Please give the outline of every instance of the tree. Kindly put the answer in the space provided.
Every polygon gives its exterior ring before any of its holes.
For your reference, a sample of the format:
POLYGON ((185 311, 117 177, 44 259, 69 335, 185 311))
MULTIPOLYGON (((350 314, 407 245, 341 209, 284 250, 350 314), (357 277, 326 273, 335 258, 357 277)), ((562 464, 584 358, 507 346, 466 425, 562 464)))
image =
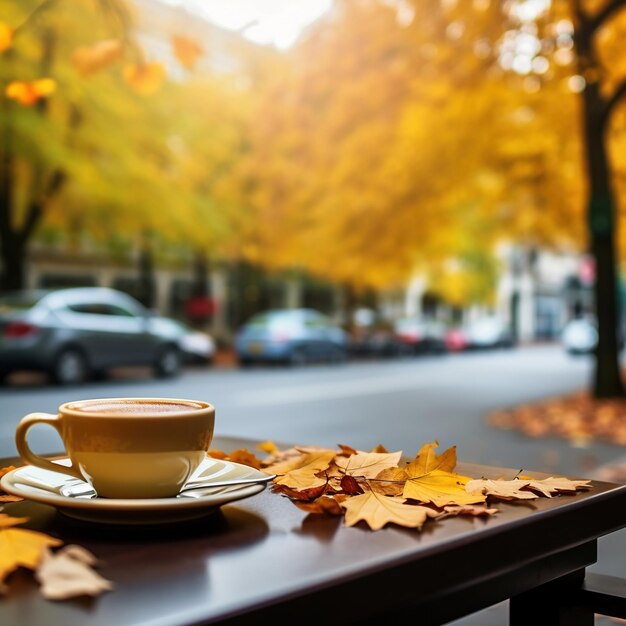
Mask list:
POLYGON ((596 348, 593 393, 596 398, 625 397, 626 393, 622 377, 619 355, 619 336, 622 327, 618 289, 616 241, 617 236, 616 197, 608 150, 608 133, 612 115, 618 104, 626 94, 626 76, 606 78, 607 73, 601 61, 601 54, 598 50, 599 39, 609 20, 626 7, 626 0, 607 0, 599 10, 590 13, 583 7, 582 0, 573 0, 573 14, 575 21, 574 39, 578 58, 579 72, 585 81, 585 86, 581 93, 588 183, 587 218, 591 252, 595 261, 595 306, 598 323, 598 343, 596 348))

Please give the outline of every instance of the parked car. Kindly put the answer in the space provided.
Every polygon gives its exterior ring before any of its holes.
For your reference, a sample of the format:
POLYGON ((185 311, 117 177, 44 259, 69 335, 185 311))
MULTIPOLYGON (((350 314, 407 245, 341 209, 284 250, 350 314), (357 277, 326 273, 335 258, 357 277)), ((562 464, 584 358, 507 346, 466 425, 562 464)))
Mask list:
POLYGON ((394 327, 394 332, 396 339, 402 347, 402 352, 406 354, 417 354, 430 353, 440 354, 446 352, 447 348, 445 341, 445 327, 440 323, 433 321, 425 321, 418 318, 403 318, 395 322, 394 327))
POLYGON ((183 360, 184 333, 174 320, 160 316, 126 293, 109 288, 86 287, 52 290, 25 290, 0 296, 0 373, 3 377, 16 370, 40 370, 48 373, 54 382, 61 384, 75 384, 106 374, 110 369, 122 366, 150 366, 158 377, 172 377, 178 374, 183 360))
POLYGON ((461 352, 468 349, 469 344, 465 329, 460 326, 454 326, 446 329, 444 339, 446 347, 449 352, 461 352))
POLYGON ((193 365, 212 365, 216 354, 216 343, 212 336, 207 332, 193 327, 183 322, 174 321, 180 332, 180 337, 178 343, 184 362, 193 365))
POLYGON ((234 348, 239 363, 244 366, 256 363, 283 363, 299 365, 311 362, 329 362, 338 363, 346 360, 348 352, 348 337, 346 331, 321 312, 308 308, 277 309, 260 312, 248 320, 240 329, 235 337, 234 348))
POLYGON ((567 352, 572 355, 593 353, 598 340, 598 332, 595 320, 587 317, 580 317, 568 321, 563 328, 561 335, 561 342, 567 352))
POLYGON ((515 346, 515 341, 513 333, 509 326, 499 316, 493 315, 489 315, 477 319, 467 325, 466 329, 463 332, 465 337, 467 349, 478 349, 509 348, 515 346))

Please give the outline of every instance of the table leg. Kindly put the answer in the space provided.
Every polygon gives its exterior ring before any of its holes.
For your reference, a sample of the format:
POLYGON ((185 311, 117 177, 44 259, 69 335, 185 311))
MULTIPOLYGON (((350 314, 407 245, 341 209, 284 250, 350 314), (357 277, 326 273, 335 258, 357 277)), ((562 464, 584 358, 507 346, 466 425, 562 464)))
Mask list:
POLYGON ((584 568, 516 596, 510 598, 510 626, 527 626, 531 624, 538 624, 542 626, 594 626, 594 612, 590 606, 584 606, 577 603, 578 595, 583 584, 585 573, 584 568))

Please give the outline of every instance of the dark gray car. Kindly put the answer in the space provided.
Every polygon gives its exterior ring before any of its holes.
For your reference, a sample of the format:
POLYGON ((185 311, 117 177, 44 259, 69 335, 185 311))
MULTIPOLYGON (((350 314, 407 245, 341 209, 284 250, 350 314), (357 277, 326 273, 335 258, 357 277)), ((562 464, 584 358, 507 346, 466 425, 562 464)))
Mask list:
POLYGON ((127 293, 108 288, 87 287, 52 290, 28 290, 0 295, 0 373, 3 378, 13 371, 26 369, 44 371, 58 384, 75 384, 104 374, 112 368, 123 366, 151 366, 156 376, 171 377, 179 373, 182 358, 179 343, 182 330, 173 320, 156 315, 127 293))

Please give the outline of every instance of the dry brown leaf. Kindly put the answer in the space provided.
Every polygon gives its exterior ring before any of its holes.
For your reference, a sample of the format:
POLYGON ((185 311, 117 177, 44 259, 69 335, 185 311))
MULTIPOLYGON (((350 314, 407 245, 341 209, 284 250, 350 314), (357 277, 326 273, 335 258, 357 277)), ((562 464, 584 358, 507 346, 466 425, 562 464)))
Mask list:
POLYGON ((39 564, 44 548, 62 545, 62 541, 40 532, 14 527, 26 522, 29 518, 19 518, 0 513, 0 585, 7 575, 21 566, 32 570, 36 568, 39 564))
POLYGON ((369 452, 378 453, 388 453, 388 449, 384 446, 382 444, 378 444, 369 452))
POLYGON ((343 515, 343 509, 337 500, 332 496, 323 496, 321 497, 309 502, 301 501, 294 501, 294 504, 299 508, 309 513, 316 514, 343 515))
POLYGON ((341 477, 340 483, 340 487, 343 492, 348 495, 357 495, 363 493, 363 489, 354 477, 347 475, 341 477))
POLYGON ((113 583, 103 577, 92 569, 92 564, 98 563, 95 557, 83 548, 67 546, 69 549, 62 549, 53 554, 48 548, 44 549, 40 563, 35 572, 35 577, 40 584, 43 597, 50 600, 62 600, 73 597, 85 595, 94 596, 113 588, 113 583))
POLYGON ((499 509, 492 507, 488 507, 485 505, 479 505, 468 504, 464 505, 448 505, 443 508, 443 512, 437 516, 437 519, 442 519, 446 517, 462 515, 479 516, 488 516, 496 514, 499 510, 499 509))
POLYGON ((467 491, 465 485, 471 478, 454 473, 435 469, 423 475, 413 476, 409 472, 409 477, 404 486, 403 497, 412 499, 422 502, 432 502, 435 506, 442 507, 449 504, 471 504, 485 501, 486 497, 479 492, 473 493, 467 491))
POLYGON ((527 488, 534 491, 538 491, 547 497, 552 497, 552 495, 559 493, 573 493, 580 489, 587 489, 591 488, 591 481, 587 480, 572 480, 561 477, 551 477, 541 480, 529 480, 527 488))
POLYGON ((538 497, 537 493, 523 489, 529 485, 529 481, 523 481, 518 479, 508 480, 474 479, 468 482, 465 487, 468 493, 484 494, 486 496, 492 496, 497 498, 509 500, 516 499, 533 499, 538 497))
POLYGON ((235 450, 228 455, 228 460, 232 462, 252 467, 256 469, 261 469, 262 465, 261 461, 251 452, 244 448, 235 450))
POLYGON ((315 500, 327 492, 327 484, 325 483, 316 487, 303 489, 301 490, 293 489, 283 484, 276 484, 272 485, 272 491, 276 493, 280 493, 287 496, 293 501, 301 501, 306 502, 315 500))
POLYGON ((0 503, 5 503, 18 502, 23 500, 23 498, 19 496, 17 496, 6 494, 2 494, 0 491, 0 503))
POLYGON ((350 456, 356 454, 358 451, 350 446, 345 445, 343 444, 339 444, 338 446, 340 449, 342 451, 337 454, 340 456, 350 456))
POLYGON ((347 458, 341 457, 336 458, 335 462, 340 469, 347 474, 354 476, 370 478, 374 478, 382 471, 388 468, 398 466, 402 454, 401 450, 393 453, 382 453, 360 452, 347 458))
POLYGON ((215 458, 221 460, 225 460, 228 458, 228 454, 221 450, 215 449, 210 449, 208 450, 207 451, 207 455, 212 458, 215 458))
POLYGON ((316 474, 328 468, 336 453, 335 451, 322 450, 308 453, 302 458, 298 458, 284 462, 290 469, 281 473, 280 468, 282 463, 272 467, 272 473, 278 474, 274 481, 277 484, 281 484, 298 489, 303 489, 315 487, 326 483, 326 477, 321 477, 316 474))
POLYGON ((420 529, 428 518, 436 517, 438 512, 428 507, 406 504, 406 500, 402 498, 385 496, 374 492, 369 492, 361 495, 349 497, 343 501, 341 505, 345 510, 345 526, 353 526, 360 521, 365 521, 372 530, 379 530, 389 523, 394 523, 402 526, 420 529))

